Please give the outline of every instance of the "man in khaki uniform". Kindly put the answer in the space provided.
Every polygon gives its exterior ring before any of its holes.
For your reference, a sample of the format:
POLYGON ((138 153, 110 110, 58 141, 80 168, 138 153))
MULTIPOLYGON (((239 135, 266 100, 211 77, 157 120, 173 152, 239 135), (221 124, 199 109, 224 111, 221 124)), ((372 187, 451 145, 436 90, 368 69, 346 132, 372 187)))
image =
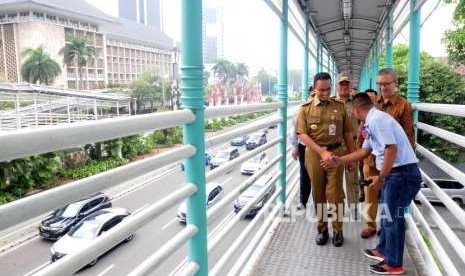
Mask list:
MULTIPOLYGON (((355 142, 357 138, 358 124, 359 126, 358 119, 354 116, 352 116, 352 105, 351 84, 351 80, 350 75, 346 72, 341 72, 337 77, 337 83, 336 87, 337 91, 337 95, 332 97, 341 101, 344 102, 347 114, 347 116, 352 124, 352 134, 354 141, 353 146, 355 149, 355 142)), ((359 200, 359 195, 360 191, 358 182, 359 180, 358 172, 357 168, 350 168, 346 167, 345 173, 346 187, 346 192, 348 204, 349 208, 354 208, 354 215, 357 219, 357 207, 359 200)))
POLYGON ((338 247, 343 245, 342 221, 343 217, 343 208, 344 192, 342 187, 343 167, 341 166, 324 172, 320 165, 320 160, 325 160, 331 158, 331 154, 344 155, 346 152, 342 146, 343 143, 347 143, 350 153, 353 149, 352 126, 350 121, 347 116, 344 103, 338 100, 330 98, 331 88, 331 76, 327 73, 319 73, 315 75, 313 84, 315 95, 306 104, 302 105, 297 114, 296 132, 299 136, 299 140, 306 145, 305 160, 305 164, 311 180, 314 200, 316 206, 318 221, 318 234, 316 238, 317 245, 322 245, 326 244, 329 237, 328 230, 326 209, 326 203, 330 203, 331 211, 333 212, 332 221, 333 230, 334 234, 332 240, 333 244, 338 247))

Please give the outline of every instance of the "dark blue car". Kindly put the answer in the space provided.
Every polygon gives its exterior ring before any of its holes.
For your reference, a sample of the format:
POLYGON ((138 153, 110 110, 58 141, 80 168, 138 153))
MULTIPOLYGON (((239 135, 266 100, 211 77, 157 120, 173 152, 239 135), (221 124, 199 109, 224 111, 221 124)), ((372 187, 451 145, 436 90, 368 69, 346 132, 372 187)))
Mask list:
POLYGON ((244 146, 246 144, 248 137, 247 135, 243 135, 245 136, 241 136, 234 139, 230 142, 231 146, 244 146))
MULTIPOLYGON (((209 166, 210 164, 211 158, 212 158, 211 154, 207 153, 205 153, 205 166, 209 166)), ((183 171, 185 170, 185 166, 184 161, 183 161, 180 166, 181 166, 181 170, 183 171)))

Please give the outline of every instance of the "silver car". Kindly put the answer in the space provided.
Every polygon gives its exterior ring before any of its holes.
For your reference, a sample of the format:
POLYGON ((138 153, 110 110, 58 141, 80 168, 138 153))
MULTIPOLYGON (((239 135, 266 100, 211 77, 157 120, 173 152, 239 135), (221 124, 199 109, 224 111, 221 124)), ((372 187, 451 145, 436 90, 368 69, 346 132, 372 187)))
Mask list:
MULTIPOLYGON (((437 179, 433 179, 438 186, 450 197, 462 207, 465 202, 465 187, 460 182, 453 180, 437 179)), ((432 202, 441 202, 432 190, 423 182, 422 185, 421 191, 428 200, 432 202)))
MULTIPOLYGON (((88 216, 71 228, 69 232, 52 245, 50 249, 51 253, 51 261, 54 262, 61 258, 65 257, 65 256, 78 251, 92 243, 95 239, 103 233, 110 231, 113 227, 119 223, 125 218, 130 215, 130 212, 122 208, 107 208, 98 211, 88 216)), ((96 264, 98 258, 95 258, 88 266, 92 266, 96 264)), ((124 241, 129 241, 133 239, 134 235, 133 233, 124 241)), ((117 243, 113 246, 119 245, 117 243)))

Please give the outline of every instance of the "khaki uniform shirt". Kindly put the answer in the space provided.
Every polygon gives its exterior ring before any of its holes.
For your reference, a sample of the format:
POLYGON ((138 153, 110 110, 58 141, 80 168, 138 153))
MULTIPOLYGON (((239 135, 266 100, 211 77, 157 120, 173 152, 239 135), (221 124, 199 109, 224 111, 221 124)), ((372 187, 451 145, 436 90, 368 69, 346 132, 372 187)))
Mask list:
POLYGON ((316 143, 321 146, 333 145, 339 143, 343 143, 343 133, 348 132, 352 132, 352 125, 347 116, 346 110, 343 102, 336 99, 331 99, 326 102, 321 102, 316 95, 306 103, 302 105, 297 114, 296 133, 299 134, 307 134, 316 143), (335 130, 331 129, 330 125, 335 125, 335 130), (330 130, 335 131, 330 134, 330 130))
POLYGON ((357 118, 352 114, 352 96, 349 97, 345 102, 337 95, 338 96, 333 96, 330 98, 334 98, 339 100, 343 102, 345 106, 348 119, 349 119, 352 124, 352 135, 354 139, 356 139, 358 135, 359 122, 357 118))

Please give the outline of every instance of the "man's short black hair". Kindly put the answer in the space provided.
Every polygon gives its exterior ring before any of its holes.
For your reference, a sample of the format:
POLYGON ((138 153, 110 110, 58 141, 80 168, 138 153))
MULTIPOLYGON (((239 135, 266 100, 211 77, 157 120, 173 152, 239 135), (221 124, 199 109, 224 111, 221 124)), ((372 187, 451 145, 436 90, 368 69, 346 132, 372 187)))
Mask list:
POLYGON ((310 94, 313 90, 313 85, 310 85, 308 89, 308 91, 310 94))
POLYGON ((373 89, 369 88, 370 89, 367 89, 363 92, 367 93, 370 92, 376 94, 374 95, 378 95, 377 91, 373 89))
POLYGON ((330 80, 331 82, 331 77, 329 73, 325 72, 319 72, 321 73, 317 73, 314 77, 313 83, 313 87, 317 87, 316 86, 317 81, 322 80, 330 80))
POLYGON ((368 109, 372 107, 373 105, 369 96, 365 93, 359 93, 355 95, 352 100, 352 104, 354 107, 358 107, 364 109, 368 109))

